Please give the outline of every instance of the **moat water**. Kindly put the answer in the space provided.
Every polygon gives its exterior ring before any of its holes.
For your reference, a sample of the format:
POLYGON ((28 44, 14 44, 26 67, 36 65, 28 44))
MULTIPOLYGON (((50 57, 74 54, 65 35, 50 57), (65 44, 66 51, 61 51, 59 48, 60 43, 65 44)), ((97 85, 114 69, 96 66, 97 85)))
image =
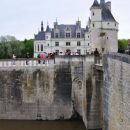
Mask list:
POLYGON ((86 130, 84 125, 82 121, 22 121, 6 120, 0 120, 0 130, 86 130))

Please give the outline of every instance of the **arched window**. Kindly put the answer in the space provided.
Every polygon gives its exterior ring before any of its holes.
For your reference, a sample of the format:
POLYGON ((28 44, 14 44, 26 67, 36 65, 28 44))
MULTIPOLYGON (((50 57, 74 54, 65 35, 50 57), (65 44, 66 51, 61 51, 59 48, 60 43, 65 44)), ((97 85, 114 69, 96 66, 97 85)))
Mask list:
POLYGON ((39 51, 39 43, 38 45, 38 53, 39 51))
POLYGON ((43 44, 41 44, 41 51, 43 51, 43 44))

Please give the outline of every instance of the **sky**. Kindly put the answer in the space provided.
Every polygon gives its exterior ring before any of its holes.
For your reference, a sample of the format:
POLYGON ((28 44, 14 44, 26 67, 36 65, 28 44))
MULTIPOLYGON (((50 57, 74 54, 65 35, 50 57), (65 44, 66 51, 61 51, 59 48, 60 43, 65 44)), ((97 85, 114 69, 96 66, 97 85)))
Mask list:
MULTIPOLYGON (((82 27, 85 27, 87 24, 88 18, 90 15, 90 8, 93 3, 94 0, 0 0, 0 36, 7 35, 15 36, 19 40, 34 38, 34 34, 38 34, 37 33, 40 28, 41 20, 44 24, 44 28, 46 28, 47 23, 52 27, 57 18, 59 24, 75 24, 78 19, 79 18, 82 23, 82 27)), ((129 10, 130 0, 126 0, 122 1, 118 0, 112 0, 112 13, 119 24, 119 36, 118 34, 119 39, 121 39, 126 38, 126 39, 130 38, 130 19, 129 15, 130 11, 129 10)))

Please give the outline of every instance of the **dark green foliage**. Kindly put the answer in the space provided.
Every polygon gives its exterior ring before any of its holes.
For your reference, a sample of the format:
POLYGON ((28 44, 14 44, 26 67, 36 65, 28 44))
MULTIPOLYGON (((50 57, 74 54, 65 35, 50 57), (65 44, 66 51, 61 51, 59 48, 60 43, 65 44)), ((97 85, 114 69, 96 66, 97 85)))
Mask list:
POLYGON ((26 58, 26 54, 29 53, 29 57, 32 58, 33 56, 33 41, 32 39, 28 40, 26 39, 23 41, 14 40, 10 41, 12 40, 8 41, 0 41, 0 59, 5 59, 12 58, 12 55, 15 54, 17 58, 26 58))
POLYGON ((122 39, 118 40, 118 48, 120 49, 127 50, 128 48, 128 40, 126 39, 122 39))

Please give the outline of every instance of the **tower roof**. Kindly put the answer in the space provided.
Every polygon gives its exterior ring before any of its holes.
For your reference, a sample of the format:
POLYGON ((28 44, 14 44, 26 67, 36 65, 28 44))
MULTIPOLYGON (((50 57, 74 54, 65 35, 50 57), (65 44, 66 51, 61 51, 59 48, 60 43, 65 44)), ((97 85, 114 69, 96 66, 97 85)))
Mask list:
POLYGON ((100 0, 100 4, 105 4, 105 0, 100 0))
POLYGON ((104 3, 99 4, 101 5, 102 13, 102 20, 105 21, 116 21, 111 12, 107 6, 106 3, 102 4, 104 3))
POLYGON ((46 32, 51 32, 51 30, 49 26, 50 25, 47 25, 46 32))
POLYGON ((92 6, 90 7, 93 8, 100 8, 100 5, 97 0, 94 0, 94 2, 92 6))

